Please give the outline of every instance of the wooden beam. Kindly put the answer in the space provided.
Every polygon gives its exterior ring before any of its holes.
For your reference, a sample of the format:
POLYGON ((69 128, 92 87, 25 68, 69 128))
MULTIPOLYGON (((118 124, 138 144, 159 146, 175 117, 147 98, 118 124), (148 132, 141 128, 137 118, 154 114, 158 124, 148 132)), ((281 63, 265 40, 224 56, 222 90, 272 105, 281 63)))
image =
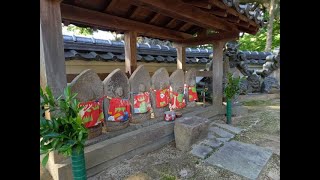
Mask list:
POLYGON ((215 7, 215 8, 210 9, 212 10, 205 10, 208 12, 217 16, 222 17, 227 17, 228 15, 227 11, 223 9, 221 9, 215 7))
POLYGON ((174 42, 176 43, 183 46, 192 46, 196 45, 209 44, 215 41, 227 40, 231 40, 236 39, 239 37, 239 32, 224 32, 226 33, 221 33, 204 36, 196 37, 188 39, 177 41, 174 42))
POLYGON ((137 58, 136 60, 137 54, 137 33, 132 31, 128 31, 130 32, 125 32, 124 38, 125 42, 124 41, 125 51, 125 73, 131 75, 137 67, 137 58))
POLYGON ((146 0, 133 0, 131 2, 138 6, 142 6, 150 9, 156 12, 163 13, 161 14, 166 14, 171 17, 177 19, 187 22, 189 22, 204 28, 211 29, 227 31, 233 31, 237 29, 238 28, 234 25, 223 20, 196 7, 192 5, 185 3, 184 3, 180 0, 174 0, 176 1, 168 0, 152 0, 154 1, 146 0))
POLYGON ((208 1, 194 0, 182 0, 183 2, 191 4, 197 7, 208 9, 211 9, 212 5, 207 2, 208 1))
POLYGON ((208 2, 209 3, 221 9, 226 9, 227 8, 224 4, 224 3, 219 0, 207 0, 208 2))
MULTIPOLYGON (((71 60, 65 61, 66 70, 67 74, 79 74, 83 71, 87 69, 91 69, 97 73, 110 73, 115 69, 120 68, 123 72, 125 71, 125 67, 122 62, 112 61, 90 61, 75 59, 76 60, 71 60)), ((138 66, 143 64, 148 71, 148 72, 153 73, 158 69, 162 67, 166 68, 168 72, 172 72, 176 70, 176 65, 175 67, 173 63, 169 63, 147 62, 149 63, 143 62, 137 62, 138 66)), ((203 69, 205 68, 206 64, 186 64, 186 70, 191 69, 189 68, 194 68, 198 70, 203 69)), ((210 71, 206 71, 204 72, 208 72, 210 71)), ((210 74, 211 78, 212 74, 210 74)))
MULTIPOLYGON (((242 21, 248 22, 252 25, 256 24, 255 23, 255 22, 251 20, 247 17, 242 14, 241 14, 231 7, 226 6, 224 3, 219 0, 204 0, 201 2, 205 2, 210 4, 214 6, 211 8, 215 10, 210 12, 218 16, 227 17, 228 13, 229 14, 233 16, 240 17, 238 18, 242 21), (218 10, 219 9, 221 10, 218 10)), ((232 22, 234 22, 234 19, 233 19, 229 21, 232 22)))
POLYGON ((184 46, 178 45, 174 45, 177 51, 177 69, 182 69, 185 73, 186 69, 186 50, 184 46))
POLYGON ((228 7, 224 5, 224 3, 218 0, 208 0, 209 3, 213 5, 222 9, 226 9, 228 14, 230 14, 234 16, 239 16, 239 19, 242 21, 249 22, 251 25, 256 26, 255 22, 242 14, 238 13, 236 10, 231 7, 228 7))
POLYGON ((192 35, 185 33, 172 30, 140 22, 119 17, 107 14, 86 9, 65 4, 62 3, 61 6, 62 19, 72 22, 79 23, 89 26, 97 27, 102 28, 114 30, 129 31, 136 31, 139 35, 171 40, 179 40, 192 37, 192 35))
POLYGON ((197 71, 196 74, 196 76, 205 77, 212 77, 212 71, 197 71))
POLYGON ((240 21, 239 17, 237 16, 229 16, 226 18, 224 19, 226 20, 233 23, 239 23, 240 21))

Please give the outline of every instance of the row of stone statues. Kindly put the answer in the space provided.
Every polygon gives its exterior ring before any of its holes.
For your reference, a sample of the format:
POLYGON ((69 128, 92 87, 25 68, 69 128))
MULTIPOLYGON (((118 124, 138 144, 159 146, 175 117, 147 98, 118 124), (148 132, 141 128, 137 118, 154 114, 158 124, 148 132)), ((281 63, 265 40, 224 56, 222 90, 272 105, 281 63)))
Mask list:
MULTIPOLYGON (((170 77, 165 68, 160 68, 150 77, 149 72, 145 69, 144 65, 140 65, 128 79, 125 73, 118 69, 113 70, 102 82, 94 71, 88 69, 79 74, 69 85, 71 87, 71 91, 78 94, 76 97, 87 109, 96 103, 97 108, 96 112, 101 114, 94 117, 101 117, 91 123, 91 127, 93 127, 101 122, 111 123, 117 123, 121 124, 130 122, 133 123, 139 123, 157 117, 163 117, 165 111, 183 108, 187 106, 194 106, 197 100, 196 85, 196 69, 192 68, 185 73, 180 69, 173 72, 170 77), (100 111, 97 109, 100 104, 100 111)), ((86 114, 92 116, 93 110, 89 110, 86 114)))

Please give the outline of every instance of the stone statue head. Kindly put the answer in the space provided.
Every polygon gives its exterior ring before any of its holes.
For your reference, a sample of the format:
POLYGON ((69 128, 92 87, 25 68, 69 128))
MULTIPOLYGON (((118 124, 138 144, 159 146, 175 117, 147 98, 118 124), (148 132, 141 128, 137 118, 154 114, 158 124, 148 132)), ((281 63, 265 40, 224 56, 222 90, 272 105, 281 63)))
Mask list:
POLYGON ((190 85, 188 86, 195 86, 196 84, 196 82, 193 78, 190 82, 190 85))
POLYGON ((165 82, 160 82, 160 89, 164 89, 168 87, 167 83, 165 82))
POLYGON ((117 97, 122 97, 123 95, 123 88, 121 87, 117 87, 115 91, 116 98, 117 97))
POLYGON ((224 48, 226 56, 233 56, 237 54, 239 45, 240 45, 238 42, 234 41, 229 41, 231 42, 227 42, 225 46, 225 50, 224 48))
POLYGON ((146 88, 144 84, 139 84, 139 92, 141 92, 141 93, 146 91, 146 88))

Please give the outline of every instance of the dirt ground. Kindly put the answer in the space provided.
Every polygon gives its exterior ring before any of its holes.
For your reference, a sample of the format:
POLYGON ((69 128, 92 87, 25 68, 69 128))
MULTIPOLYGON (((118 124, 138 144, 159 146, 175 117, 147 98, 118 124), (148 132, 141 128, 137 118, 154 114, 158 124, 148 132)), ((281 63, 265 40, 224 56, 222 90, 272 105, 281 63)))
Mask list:
MULTIPOLYGON (((93 177, 89 180, 116 180, 120 179, 135 180, 148 180, 150 179, 165 180, 191 179, 196 180, 228 180, 241 180, 246 178, 241 177, 226 170, 206 164, 197 158, 188 153, 183 153, 175 148, 174 141, 163 148, 148 154, 141 155, 120 163, 116 166, 93 177)), ((280 100, 278 99, 263 101, 262 100, 256 101, 248 101, 243 103, 249 110, 248 115, 240 117, 234 117, 233 122, 234 126, 238 126, 247 130, 234 137, 234 139, 242 142, 254 144, 271 149, 274 153, 261 173, 259 177, 260 180, 273 180, 280 179, 280 100)))
MULTIPOLYGON (((136 156, 131 159, 118 163, 117 165, 90 178, 87 180, 120 180, 124 179, 129 180, 149 180, 153 179, 158 180, 176 180, 181 179, 204 180, 241 180, 245 178, 223 169, 206 164, 201 160, 188 153, 184 153, 176 149, 174 142, 173 142, 160 149, 150 153, 136 156)), ((259 180, 273 180, 280 179, 280 99, 275 99, 271 100, 252 100, 243 103, 249 110, 248 115, 233 118, 233 125, 245 129, 245 131, 235 136, 234 140, 240 141, 245 143, 249 143, 268 148, 274 152, 267 164, 259 176, 259 180)), ((47 172, 42 170, 42 179, 49 179, 47 172)))

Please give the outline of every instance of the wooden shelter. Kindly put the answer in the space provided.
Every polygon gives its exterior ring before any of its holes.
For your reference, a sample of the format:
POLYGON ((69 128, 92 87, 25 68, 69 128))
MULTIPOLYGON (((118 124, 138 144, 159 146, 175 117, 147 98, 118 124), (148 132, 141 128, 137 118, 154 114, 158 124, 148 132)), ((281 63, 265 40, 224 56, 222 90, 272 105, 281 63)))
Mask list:
MULTIPOLYGON (((213 106, 217 115, 222 111, 223 50, 225 43, 230 40, 237 39, 240 32, 255 34, 264 23, 261 10, 258 9, 256 4, 239 4, 239 0, 40 0, 40 81, 42 88, 47 85, 51 86, 55 95, 60 95, 67 84, 62 31, 62 23, 67 24, 71 23, 76 25, 97 28, 103 30, 110 30, 125 34, 125 72, 130 75, 137 68, 137 42, 136 40, 137 36, 145 36, 154 38, 165 39, 172 41, 177 51, 177 69, 181 69, 185 70, 186 56, 186 47, 191 46, 205 44, 213 44, 214 48, 212 77, 213 81, 213 106)), ((58 156, 54 158, 54 162, 58 162, 62 160, 58 156)))
MULTIPOLYGON (((239 0, 40 0, 40 52, 41 74, 41 85, 44 86, 48 84, 53 87, 55 93, 59 93, 67 85, 64 61, 64 56, 63 39, 61 29, 61 23, 98 28, 102 30, 111 30, 125 34, 125 72, 131 74, 137 66, 136 53, 136 36, 145 36, 173 41, 177 50, 177 68, 185 70, 185 61, 186 57, 185 48, 192 45, 208 44, 213 43, 215 52, 214 55, 213 72, 214 86, 218 89, 216 93, 222 94, 221 84, 222 80, 222 49, 226 41, 238 38, 239 32, 243 32, 255 34, 264 23, 261 10, 254 4, 239 4, 239 0)), ((221 105, 221 100, 216 103, 221 105)))

